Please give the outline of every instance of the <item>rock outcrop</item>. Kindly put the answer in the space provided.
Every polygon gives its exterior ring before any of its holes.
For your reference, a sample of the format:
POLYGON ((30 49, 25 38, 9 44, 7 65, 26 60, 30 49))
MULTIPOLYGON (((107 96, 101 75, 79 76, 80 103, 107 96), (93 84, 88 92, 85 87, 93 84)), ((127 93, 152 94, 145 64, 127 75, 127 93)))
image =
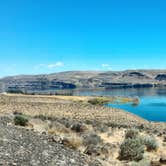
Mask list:
POLYGON ((117 88, 142 88, 161 87, 166 86, 166 70, 126 70, 128 71, 123 71, 115 72, 111 71, 107 72, 84 72, 78 71, 64 72, 46 75, 32 75, 27 75, 8 77, 1 79, 0 80, 0 91, 20 92, 24 92, 47 91, 47 92, 57 90, 76 89, 81 88, 86 89, 91 88, 89 89, 100 88, 108 89, 117 88))
POLYGON ((154 78, 157 80, 162 81, 166 81, 166 74, 159 74, 154 78))

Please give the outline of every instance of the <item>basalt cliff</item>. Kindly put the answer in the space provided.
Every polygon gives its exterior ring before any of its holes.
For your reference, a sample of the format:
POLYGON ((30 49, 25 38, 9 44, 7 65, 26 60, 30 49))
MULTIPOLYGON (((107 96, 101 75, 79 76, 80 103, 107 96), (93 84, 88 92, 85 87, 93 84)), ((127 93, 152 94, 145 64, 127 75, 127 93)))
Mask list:
POLYGON ((161 87, 165 87, 166 85, 166 70, 128 70, 124 71, 109 71, 105 72, 95 71, 73 71, 63 72, 45 75, 23 75, 7 77, 0 79, 0 90, 1 92, 10 91, 22 91, 26 92, 31 91, 31 92, 36 91, 50 91, 55 90, 78 89, 98 89, 127 88, 142 88, 161 87))

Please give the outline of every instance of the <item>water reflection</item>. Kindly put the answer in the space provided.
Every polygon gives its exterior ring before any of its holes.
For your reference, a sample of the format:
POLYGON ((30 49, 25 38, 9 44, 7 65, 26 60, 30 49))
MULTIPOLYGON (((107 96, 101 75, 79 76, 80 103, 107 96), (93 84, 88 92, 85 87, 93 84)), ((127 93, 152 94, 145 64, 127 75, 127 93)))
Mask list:
POLYGON ((152 103, 148 104, 149 106, 158 107, 166 107, 166 103, 152 103))
POLYGON ((140 96, 138 97, 147 96, 166 96, 166 88, 136 88, 138 89, 134 88, 130 88, 126 89, 118 89, 102 90, 79 90, 73 91, 73 94, 76 95, 84 95, 89 96, 89 95, 106 96, 111 96, 109 95, 114 96, 140 96))

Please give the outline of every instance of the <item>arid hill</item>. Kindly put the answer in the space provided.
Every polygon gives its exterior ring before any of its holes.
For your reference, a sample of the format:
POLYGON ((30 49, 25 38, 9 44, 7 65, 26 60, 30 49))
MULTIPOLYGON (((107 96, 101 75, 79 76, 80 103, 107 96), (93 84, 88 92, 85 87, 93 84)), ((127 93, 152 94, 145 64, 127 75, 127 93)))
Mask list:
POLYGON ((166 70, 129 70, 125 71, 110 71, 106 72, 88 71, 75 71, 63 72, 46 75, 22 75, 10 77, 6 77, 2 79, 0 79, 0 87, 1 91, 33 91, 48 91, 60 89, 75 89, 82 88, 86 89, 91 88, 91 89, 98 88, 108 89, 115 88, 129 88, 152 87, 161 87, 166 86, 166 70))

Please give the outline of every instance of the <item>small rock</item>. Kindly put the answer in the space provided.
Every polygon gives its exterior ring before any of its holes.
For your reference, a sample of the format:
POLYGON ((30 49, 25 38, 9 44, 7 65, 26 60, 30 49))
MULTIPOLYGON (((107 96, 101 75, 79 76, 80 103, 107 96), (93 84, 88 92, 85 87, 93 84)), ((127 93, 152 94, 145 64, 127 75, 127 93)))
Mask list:
POLYGON ((51 139, 52 142, 54 142, 62 144, 62 139, 59 137, 53 136, 51 139))
POLYGON ((161 164, 166 164, 166 156, 162 155, 164 156, 161 156, 160 161, 161 164))
POLYGON ((76 163, 77 162, 73 159, 70 159, 71 164, 72 163, 76 163))
POLYGON ((161 163, 158 161, 151 161, 151 162, 150 166, 161 166, 161 163))
POLYGON ((163 142, 166 142, 166 134, 163 139, 163 142))

